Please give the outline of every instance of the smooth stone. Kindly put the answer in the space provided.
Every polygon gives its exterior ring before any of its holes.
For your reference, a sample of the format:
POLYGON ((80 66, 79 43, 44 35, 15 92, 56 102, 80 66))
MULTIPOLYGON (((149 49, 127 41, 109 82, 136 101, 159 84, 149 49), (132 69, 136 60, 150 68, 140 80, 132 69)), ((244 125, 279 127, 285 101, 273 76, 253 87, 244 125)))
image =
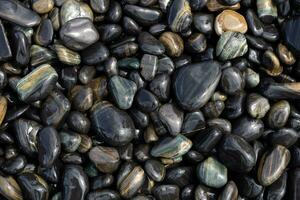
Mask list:
POLYGON ((166 31, 168 26, 165 24, 160 23, 158 24, 152 25, 149 29, 149 33, 150 33, 155 36, 159 36, 161 34, 165 31, 166 31))
POLYGON ((157 72, 158 74, 163 73, 171 74, 174 71, 175 67, 174 62, 170 59, 172 58, 166 57, 164 57, 158 60, 158 67, 157 72))
POLYGON ((274 24, 269 24, 264 26, 264 31, 262 35, 263 38, 268 41, 273 42, 275 42, 280 39, 279 38, 280 34, 278 29, 277 28, 274 24))
POLYGON ((161 121, 166 127, 168 131, 171 135, 176 135, 181 132, 181 129, 183 121, 184 113, 180 110, 179 110, 175 104, 168 103, 163 105, 159 108, 159 116, 161 121))
POLYGON ((220 188, 224 186, 227 182, 227 168, 217 160, 212 157, 209 157, 198 165, 197 170, 197 175, 201 182, 210 187, 216 188, 220 188))
POLYGON ((194 183, 194 176, 197 174, 194 174, 194 170, 192 167, 186 166, 176 166, 178 167, 174 167, 168 170, 166 175, 165 182, 169 184, 173 184, 179 186, 182 190, 183 187, 191 184, 194 183))
POLYGON ((162 101, 166 101, 169 99, 170 95, 171 79, 169 75, 165 73, 161 74, 159 74, 155 76, 155 77, 149 84, 149 88, 152 93, 157 96, 158 99, 162 101))
POLYGON ((23 200, 22 190, 17 182, 13 177, 14 176, 6 176, 0 175, 0 194, 5 198, 9 200, 23 200))
POLYGON ((283 44, 281 43, 279 43, 277 47, 277 54, 281 62, 282 62, 287 65, 293 65, 296 61, 296 59, 292 52, 283 44))
POLYGON ((124 69, 139 69, 140 65, 140 62, 138 58, 134 57, 130 57, 128 58, 123 58, 117 61, 117 64, 119 68, 124 69))
POLYGON ((267 52, 266 50, 262 56, 261 61, 264 66, 264 70, 266 71, 268 75, 273 76, 277 76, 281 74, 283 70, 283 68, 278 58, 273 51, 267 50, 267 52))
POLYGON ((137 86, 136 86, 135 82, 132 81, 119 76, 113 76, 108 83, 109 89, 115 102, 121 110, 122 109, 129 109, 131 106, 133 102, 134 97, 137 90, 137 86))
POLYGON ((99 41, 91 45, 82 51, 81 52, 81 58, 83 63, 89 65, 93 65, 98 64, 106 60, 109 56, 109 52, 108 48, 101 42, 99 41))
POLYGON ((228 168, 234 171, 239 172, 249 172, 255 165, 255 156, 254 151, 251 145, 245 140, 241 137, 236 135, 226 134, 228 135, 224 135, 223 139, 221 141, 218 146, 218 156, 221 162, 228 168))
POLYGON ((300 184, 300 169, 298 168, 296 168, 289 171, 288 194, 288 198, 292 200, 297 200, 300 196, 300 192, 299 188, 300 184))
POLYGON ((247 23, 245 19, 242 15, 237 12, 230 10, 224 10, 223 12, 218 15, 215 19, 214 27, 215 31, 218 35, 222 35, 223 32, 230 31, 244 33, 246 33, 248 29, 247 23))
POLYGON ((54 34, 53 26, 51 20, 49 19, 43 19, 37 28, 37 29, 34 35, 34 40, 36 43, 37 44, 43 46, 47 46, 52 42, 54 34))
MULTIPOLYGON (((0 54, 0 61, 6 60, 12 57, 12 53, 10 45, 6 35, 6 31, 1 20, 0 21, 0 43, 1 47, 0 54)), ((14 42, 18 44, 17 46, 23 46, 20 44, 25 44, 20 42, 22 42, 22 40, 21 40, 17 42, 14 42)), ((17 36, 17 33, 15 33, 12 35, 16 37, 16 39, 20 37, 17 36)), ((1 10, 1 2, 0 4, 0 12, 1 10)))
POLYGON ((32 9, 36 12, 40 14, 44 14, 49 12, 50 11, 51 11, 54 6, 54 0, 32 0, 32 9))
POLYGON ((0 125, 1 125, 6 115, 7 110, 8 102, 6 98, 2 96, 0 96, 0 125))
POLYGON ((42 105, 41 110, 40 116, 42 121, 44 124, 49 126, 51 125, 55 127, 60 127, 64 121, 67 115, 71 108, 71 104, 67 98, 59 91, 55 90, 51 92, 42 105))
POLYGON ((110 0, 91 0, 90 3, 91 6, 94 11, 98 13, 102 14, 107 12, 109 8, 110 0))
POLYGON ((262 193, 264 188, 259 184, 251 177, 250 176, 241 174, 242 175, 236 176, 237 181, 236 179, 235 182, 236 182, 238 189, 240 197, 241 196, 243 196, 247 198, 254 198, 258 196, 258 195, 262 193))
POLYGON ((92 22, 94 18, 94 17, 93 13, 89 5, 83 2, 75 0, 66 0, 68 1, 64 1, 60 10, 60 19, 61 25, 63 25, 67 22, 73 19, 80 18, 89 18, 92 22))
POLYGON ((145 162, 145 171, 148 176, 153 180, 157 182, 160 182, 164 180, 166 172, 166 168, 165 167, 162 163, 158 161, 153 159, 150 159, 145 162))
POLYGON ((83 158, 79 153, 75 152, 71 153, 66 153, 61 156, 61 159, 64 164, 68 164, 81 165, 83 164, 83 158))
POLYGON ((91 126, 91 122, 90 122, 89 118, 86 117, 83 113, 76 111, 71 111, 68 116, 66 122, 67 120, 68 127, 72 130, 78 133, 87 134, 89 131, 91 126))
POLYGON ((124 15, 122 23, 124 32, 130 35, 137 35, 141 32, 141 28, 138 23, 133 20, 132 18, 125 16, 124 15))
POLYGON ((60 180, 61 174, 61 170, 63 166, 61 162, 58 160, 56 160, 53 164, 52 166, 48 167, 39 167, 38 170, 38 174, 47 181, 49 181, 51 183, 58 183, 60 180))
POLYGON ((120 3, 118 1, 111 0, 113 1, 110 1, 110 5, 108 10, 105 15, 105 18, 108 22, 117 23, 121 20, 122 15, 123 17, 123 13, 120 3))
POLYGON ((213 14, 203 13, 195 13, 193 16, 193 22, 194 26, 200 33, 207 34, 211 34, 213 31, 214 25, 213 27, 214 22, 214 18, 213 14))
POLYGON ((184 43, 182 39, 178 34, 171 32, 165 32, 160 35, 159 39, 164 46, 165 46, 166 50, 166 52, 169 56, 174 57, 178 57, 183 53, 184 47, 184 43))
POLYGON ((138 49, 138 44, 134 42, 126 42, 128 43, 121 44, 117 46, 112 49, 111 50, 110 52, 114 55, 121 58, 134 56, 137 53, 138 49))
POLYGON ((272 184, 271 184, 267 190, 266 194, 266 198, 267 200, 276 199, 283 199, 287 191, 287 180, 288 176, 287 172, 284 172, 279 179, 278 179, 272 184))
POLYGON ((232 126, 230 121, 226 119, 220 118, 216 118, 214 119, 210 119, 207 121, 207 125, 210 127, 214 127, 214 126, 218 128, 224 133, 231 133, 232 129, 232 126))
POLYGON ((195 190, 194 195, 195 200, 210 200, 217 199, 217 195, 215 191, 211 188, 205 186, 201 184, 197 186, 195 190))
POLYGON ((69 99, 74 109, 79 111, 82 112, 89 110, 92 107, 93 103, 93 92, 91 88, 87 86, 77 85, 71 89, 69 96, 69 99))
MULTIPOLYGON (((25 34, 21 31, 15 31, 14 33, 13 31, 11 38, 12 38, 11 45, 12 52, 15 59, 16 64, 22 66, 29 64, 31 54, 30 45, 29 41, 25 34)), ((34 60, 34 55, 32 55, 31 59, 34 60)), ((0 61, 2 56, 0 54, 0 61)), ((1 49, 4 50, 5 50, 5 48, 1 49)))
POLYGON ((56 130, 52 127, 48 126, 49 127, 45 127, 40 131, 39 132, 37 136, 38 150, 38 158, 40 166, 47 167, 48 167, 52 166, 55 161, 58 157, 60 153, 61 149, 61 145, 59 136, 56 130))
POLYGON ((162 16, 162 12, 160 10, 152 8, 142 7, 139 6, 126 4, 124 7, 124 13, 139 23, 147 26, 152 25, 157 23, 161 20, 162 16))
POLYGON ((62 178, 62 198, 65 200, 72 200, 76 199, 80 200, 84 200, 86 195, 88 192, 89 184, 87 175, 85 173, 81 167, 76 165, 67 165, 64 170, 64 172, 62 178))
POLYGON ((49 12, 49 19, 51 20, 53 27, 54 30, 57 31, 58 31, 61 25, 59 11, 60 11, 59 8, 55 7, 49 12))
POLYGON ((223 33, 219 39, 217 43, 216 50, 216 54, 222 61, 233 59, 242 56, 247 53, 248 49, 247 41, 246 38, 242 33, 236 32, 226 31, 228 32, 223 33))
POLYGON ((149 116, 141 111, 133 107, 134 108, 129 109, 129 113, 133 120, 136 126, 140 128, 146 128, 149 124, 149 116))
POLYGON ((18 182, 23 192, 24 197, 25 199, 36 200, 47 200, 49 196, 49 187, 46 181, 36 174, 28 172, 26 172, 21 174, 20 174, 17 179, 18 179, 18 182))
POLYGON ((264 129, 264 123, 259 119, 255 119, 247 116, 243 116, 239 118, 233 123, 232 132, 232 133, 239 136, 243 138, 247 141, 249 142, 257 139, 262 136, 264 129))
POLYGON ((243 92, 240 92, 235 95, 233 95, 229 96, 225 103, 225 107, 223 113, 226 118, 231 119, 235 119, 239 117, 244 113, 245 109, 246 97, 246 93, 242 91, 243 92))
POLYGON ((92 21, 90 19, 86 18, 75 18, 63 24, 59 32, 60 38, 65 46, 71 49, 76 51, 85 49, 86 48, 96 42, 99 38, 99 34, 97 30, 94 26, 92 21), (86 35, 83 38, 82 35, 86 35))
POLYGON ((201 111, 194 111, 196 112, 191 112, 186 114, 182 125, 182 133, 185 135, 189 134, 194 133, 205 128, 205 119, 201 111))
POLYGON ((30 51, 28 54, 28 61, 30 57, 30 61, 31 66, 38 66, 42 64, 44 64, 53 60, 56 58, 56 55, 54 51, 47 48, 42 47, 38 45, 33 45, 30 47, 30 51), (30 56, 29 55, 30 53, 30 56))
POLYGON ((271 144, 276 145, 276 144, 284 146, 287 148, 288 148, 295 144, 297 141, 299 137, 299 135, 297 131, 291 128, 282 128, 277 131, 273 132, 268 135, 269 140, 271 144))
POLYGON ((122 197, 128 199, 133 197, 139 190, 143 185, 145 181, 146 177, 145 173, 142 167, 139 166, 132 163, 127 162, 122 165, 117 176, 117 187, 122 197))
POLYGON ((212 61, 207 61, 199 63, 191 64, 184 67, 178 69, 175 75, 173 86, 173 91, 175 95, 177 101, 181 108, 185 110, 192 111, 202 107, 204 105, 205 105, 212 95, 214 91, 217 86, 221 76, 220 65, 218 62, 212 61), (191 86, 193 86, 193 90, 190 90, 191 86))
POLYGON ((75 67, 64 67, 61 71, 60 75, 61 83, 62 87, 69 91, 74 87, 78 80, 78 69, 75 67))
POLYGON ((222 0, 222 4, 223 3, 227 5, 234 5, 241 2, 241 0, 222 0))
POLYGON ((188 152, 192 145, 192 141, 180 134, 179 134, 175 137, 168 137, 161 140, 151 149, 151 155, 155 157, 170 158, 176 158, 181 156, 188 152))
POLYGON ((140 73, 143 78, 148 81, 151 81, 155 77, 157 70, 158 57, 153 55, 148 54, 144 54, 141 60, 140 67, 141 67, 141 71, 140 73))
POLYGON ((129 115, 125 112, 115 107, 111 104, 107 102, 99 102, 92 107, 90 117, 92 124, 92 126, 98 135, 107 143, 113 146, 119 146, 127 144, 133 139, 135 132, 135 127, 133 122, 129 115))
POLYGON ((94 77, 96 73, 96 68, 93 66, 83 66, 79 71, 78 78, 82 84, 88 84, 94 77))
POLYGON ((293 51, 294 51, 297 56, 299 56, 300 54, 300 45, 296 36, 300 33, 299 25, 300 21, 300 17, 298 15, 296 18, 296 16, 289 19, 285 20, 282 26, 282 29, 281 29, 283 37, 283 40, 288 47, 293 51), (295 28, 296 27, 298 28, 295 28))
POLYGON ((99 146, 95 146, 89 151, 88 155, 90 160, 94 163, 98 170, 104 173, 112 173, 117 170, 120 163, 120 159, 118 151, 114 148, 110 147, 99 146))
POLYGON ((145 53, 155 55, 160 55, 164 53, 165 52, 165 48, 161 41, 158 40, 153 36, 149 33, 147 32, 141 32, 138 37, 139 48, 145 53))
POLYGON ((12 22, 21 26, 30 27, 36 26, 40 23, 41 19, 38 14, 27 8, 20 2, 15 0, 4 0, 0 2, 0 18, 1 18, 10 22, 12 22))
POLYGON ((250 62, 256 65, 257 65, 261 64, 260 59, 261 61, 262 54, 263 53, 255 49, 249 48, 248 50, 247 57, 250 62))
POLYGON ((65 152, 75 152, 78 148, 81 142, 81 138, 80 134, 74 132, 68 131, 61 131, 59 134, 60 139, 62 148, 63 148, 65 152))
POLYGON ((134 70, 133 70, 129 73, 128 78, 136 83, 138 89, 140 89, 144 87, 145 87, 145 82, 138 71, 134 70))
POLYGON ((89 200, 94 200, 99 199, 99 200, 103 199, 112 200, 121 200, 121 199, 118 192, 115 191, 110 189, 104 189, 102 190, 95 190, 88 193, 86 199, 89 200))
POLYGON ((222 131, 219 129, 215 127, 211 127, 204 129, 205 130, 199 132, 194 138, 193 143, 193 148, 199 152, 204 153, 208 153, 212 151, 212 150, 218 143, 221 139, 223 135, 222 131))
POLYGON ((150 149, 150 145, 148 144, 138 144, 136 148, 133 149, 133 153, 135 157, 138 162, 145 162, 145 161, 150 159, 150 155, 149 153, 150 149))
POLYGON ((260 119, 262 118, 266 115, 270 108, 270 105, 268 99, 256 93, 250 93, 247 98, 247 108, 248 114, 254 118, 260 119))
POLYGON ((266 152, 261 159, 259 164, 258 173, 258 179, 260 183, 264 186, 268 186, 275 182, 282 175, 290 160, 290 153, 288 149, 283 146, 277 144, 271 152, 266 152))
POLYGON ((275 100, 284 99, 300 99, 300 86, 299 82, 289 83, 277 83, 273 81, 263 81, 263 82, 260 86, 260 90, 262 95, 263 95, 269 99, 275 100))
POLYGON ((94 177, 93 178, 91 182, 92 182, 90 187, 91 187, 92 190, 101 189, 109 187, 113 184, 114 178, 114 176, 110 174, 103 174, 105 175, 101 175, 94 177))
POLYGON ((256 49, 261 50, 265 50, 272 49, 268 43, 262 38, 255 36, 251 36, 253 35, 246 34, 247 41, 249 45, 250 46, 256 49))
POLYGON ((225 10, 225 9, 236 10, 240 9, 241 6, 240 3, 237 3, 233 5, 229 5, 221 4, 219 1, 215 0, 208 0, 206 6, 209 11, 213 12, 225 10))
POLYGON ((23 170, 27 163, 25 156, 21 155, 17 155, 16 157, 10 158, 3 163, 1 165, 1 169, 4 173, 9 174, 15 174, 19 173, 23 170))
POLYGON ((19 81, 16 86, 17 92, 21 100, 27 102, 35 102, 33 101, 44 99, 51 91, 55 85, 58 78, 58 74, 56 72, 54 68, 53 68, 48 64, 44 64, 35 69, 31 72, 21 79, 19 81))
POLYGON ((181 32, 187 30, 190 25, 192 22, 192 14, 191 9, 189 3, 189 1, 185 0, 174 0, 170 5, 167 18, 170 29, 174 32, 181 32))
POLYGON ((189 37, 187 42, 186 44, 186 48, 189 52, 194 53, 200 53, 205 51, 207 47, 207 42, 204 34, 200 33, 194 33, 189 37))
POLYGON ((281 100, 272 105, 271 108, 268 113, 267 120, 268 124, 270 128, 279 128, 284 127, 287 122, 288 118, 290 114, 290 106, 289 102, 285 100, 281 100))
POLYGON ((157 98, 149 91, 145 89, 141 88, 143 89, 138 90, 138 91, 135 97, 135 102, 138 108, 142 111, 146 113, 149 113, 154 111, 158 108, 159 104, 159 102, 157 98))
POLYGON ((15 131, 17 141, 21 150, 25 153, 31 157, 34 157, 37 153, 38 152, 37 145, 37 136, 38 132, 41 127, 41 125, 34 121, 20 118, 14 121, 14 133, 15 131))
POLYGON ((190 1, 190 6, 192 10, 193 11, 199 11, 203 8, 204 8, 207 2, 207 0, 190 0, 189 3, 190 1))
POLYGON ((238 68, 234 67, 230 67, 228 68, 227 68, 222 71, 222 75, 220 81, 221 88, 222 88, 225 93, 230 95, 234 95, 240 92, 244 89, 245 83, 245 81, 241 71, 238 68))
POLYGON ((277 12, 277 8, 275 4, 274 4, 272 0, 257 0, 256 3, 258 16, 264 23, 269 24, 273 22, 277 17, 278 16, 277 12))
POLYGON ((229 181, 225 186, 221 193, 220 194, 218 198, 218 200, 237 200, 238 198, 238 189, 234 181, 229 181))
POLYGON ((161 185, 154 188, 153 193, 157 200, 179 200, 180 198, 180 190, 178 186, 176 185, 161 185))
POLYGON ((104 24, 106 25, 102 25, 97 28, 99 31, 100 36, 101 40, 105 43, 109 43, 119 38, 122 33, 122 27, 120 25, 112 24, 104 24))

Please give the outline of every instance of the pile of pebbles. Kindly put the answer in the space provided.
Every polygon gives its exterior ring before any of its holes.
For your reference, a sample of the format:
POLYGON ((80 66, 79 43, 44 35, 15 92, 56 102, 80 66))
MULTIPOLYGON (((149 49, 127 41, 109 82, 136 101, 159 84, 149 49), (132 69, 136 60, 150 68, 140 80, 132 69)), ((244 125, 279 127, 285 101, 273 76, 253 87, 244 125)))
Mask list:
POLYGON ((300 0, 0 0, 0 199, 15 200, 115 200, 123 199, 144 200, 300 200, 300 194, 300 101, 300 15, 300 0))

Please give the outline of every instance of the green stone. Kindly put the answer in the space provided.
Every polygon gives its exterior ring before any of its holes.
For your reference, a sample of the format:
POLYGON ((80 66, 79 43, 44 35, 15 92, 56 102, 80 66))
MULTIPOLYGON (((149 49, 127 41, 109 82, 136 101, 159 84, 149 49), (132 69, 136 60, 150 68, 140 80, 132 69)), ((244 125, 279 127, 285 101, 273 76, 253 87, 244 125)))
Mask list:
POLYGON ((168 158, 172 158, 172 159, 180 157, 189 151, 189 150, 192 146, 192 141, 191 141, 187 138, 184 136, 180 134, 179 134, 175 137, 168 137, 162 140, 156 145, 152 148, 151 153, 152 156, 157 157, 168 158))
POLYGON ((119 68, 128 69, 139 69, 140 66, 139 59, 132 57, 128 57, 130 58, 124 58, 118 61, 118 63, 117 63, 119 68))
POLYGON ((198 165, 197 170, 197 175, 201 182, 210 187, 216 188, 220 188, 224 186, 227 182, 227 168, 222 164, 218 161, 212 157, 210 157, 198 165))
POLYGON ((119 76, 114 76, 110 79, 109 84, 109 90, 112 95, 113 99, 120 109, 126 109, 130 108, 133 102, 134 97, 137 90, 137 86, 136 86, 135 82, 132 81, 119 76))
POLYGON ((222 34, 219 39, 216 46, 216 54, 221 60, 226 61, 224 60, 229 60, 242 56, 247 53, 248 49, 248 47, 246 38, 243 33, 227 31, 222 34))

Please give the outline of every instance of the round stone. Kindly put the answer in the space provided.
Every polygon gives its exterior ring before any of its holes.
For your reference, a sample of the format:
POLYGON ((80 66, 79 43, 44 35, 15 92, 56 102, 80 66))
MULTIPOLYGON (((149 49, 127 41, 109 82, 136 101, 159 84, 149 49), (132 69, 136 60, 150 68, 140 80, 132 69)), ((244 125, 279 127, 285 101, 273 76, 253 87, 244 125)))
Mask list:
POLYGON ((223 32, 230 31, 238 32, 242 33, 246 33, 248 29, 247 23, 245 19, 242 15, 237 12, 230 10, 224 10, 223 12, 218 15, 215 19, 215 21, 214 25, 215 31, 218 35, 222 35, 223 32))

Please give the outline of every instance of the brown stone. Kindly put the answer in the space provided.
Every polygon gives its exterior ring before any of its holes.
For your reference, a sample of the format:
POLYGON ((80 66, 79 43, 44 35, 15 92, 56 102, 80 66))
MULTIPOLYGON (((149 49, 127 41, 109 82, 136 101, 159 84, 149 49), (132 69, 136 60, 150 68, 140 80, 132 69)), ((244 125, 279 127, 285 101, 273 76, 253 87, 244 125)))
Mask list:
POLYGON ((38 13, 40 14, 44 14, 49 12, 50 11, 51 11, 54 6, 54 1, 52 0, 32 0, 32 9, 38 13))
POLYGON ((218 15, 215 19, 215 25, 214 23, 215 32, 219 35, 220 35, 224 32, 229 31, 244 33, 246 33, 248 29, 247 23, 245 19, 242 15, 237 12, 230 10, 224 10, 223 12, 218 15))
POLYGON ((168 55, 172 57, 178 57, 183 53, 184 47, 184 43, 182 39, 178 34, 171 32, 165 32, 160 36, 159 40, 162 42, 166 49, 168 55))
POLYGON ((280 61, 287 65, 293 65, 296 61, 295 57, 294 56, 290 50, 284 45, 281 43, 279 43, 277 49, 277 53, 279 57, 280 61))
POLYGON ((222 4, 217 1, 219 0, 208 0, 208 1, 206 5, 209 11, 214 12, 223 10, 228 9, 232 10, 236 10, 240 9, 240 3, 235 4, 231 6, 225 5, 222 4))

